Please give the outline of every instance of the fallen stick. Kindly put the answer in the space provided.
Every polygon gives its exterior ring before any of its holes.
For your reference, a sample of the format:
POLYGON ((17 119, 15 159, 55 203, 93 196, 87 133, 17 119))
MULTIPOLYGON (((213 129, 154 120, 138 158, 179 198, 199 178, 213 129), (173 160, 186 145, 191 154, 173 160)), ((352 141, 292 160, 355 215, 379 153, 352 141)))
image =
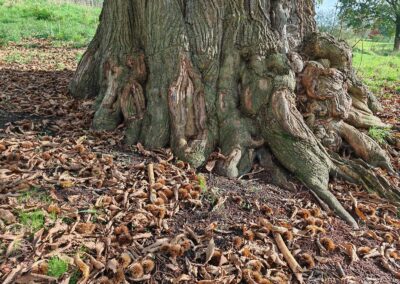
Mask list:
POLYGON ((150 202, 153 203, 154 203, 157 197, 157 193, 156 192, 153 188, 153 186, 155 183, 154 168, 153 163, 149 163, 147 167, 148 176, 150 185, 148 193, 150 202))
POLYGON ((154 168, 153 163, 149 163, 151 164, 148 164, 147 168, 149 181, 150 186, 154 184, 155 182, 154 172, 154 168))
POLYGON ((281 234, 275 232, 273 235, 279 249, 283 255, 289 266, 295 275, 297 279, 300 283, 304 283, 303 277, 302 274, 302 269, 293 256, 287 247, 281 235, 281 234))
POLYGON ((21 265, 17 265, 17 267, 12 270, 4 280, 3 284, 8 284, 13 283, 15 279, 19 274, 22 270, 23 269, 21 265))

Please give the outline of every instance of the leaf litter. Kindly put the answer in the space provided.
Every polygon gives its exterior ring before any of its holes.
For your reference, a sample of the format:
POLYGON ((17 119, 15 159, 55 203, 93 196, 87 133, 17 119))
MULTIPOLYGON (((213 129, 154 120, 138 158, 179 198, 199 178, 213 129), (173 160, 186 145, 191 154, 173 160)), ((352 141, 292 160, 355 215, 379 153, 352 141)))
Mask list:
MULTIPOLYGON (((397 283, 400 276, 400 224, 398 207, 349 183, 337 181, 331 184, 331 190, 360 221, 362 229, 354 231, 342 221, 320 207, 319 201, 302 186, 296 185, 292 192, 267 184, 268 173, 257 170, 242 180, 231 180, 208 173, 198 174, 189 165, 175 159, 169 150, 148 150, 139 145, 132 147, 123 147, 123 127, 111 133, 90 131, 93 100, 77 101, 68 96, 67 86, 75 67, 78 50, 52 47, 46 41, 37 41, 36 49, 23 44, 4 47, 0 53, 0 200, 0 282, 8 283, 296 283, 397 283), (10 63, 1 59, 13 52, 42 54, 39 61, 35 58, 25 63, 10 63), (56 259, 61 271, 49 273, 49 268, 56 259), (57 63, 63 63, 62 71, 57 63)), ((205 168, 210 173, 215 163, 211 159, 205 168)))

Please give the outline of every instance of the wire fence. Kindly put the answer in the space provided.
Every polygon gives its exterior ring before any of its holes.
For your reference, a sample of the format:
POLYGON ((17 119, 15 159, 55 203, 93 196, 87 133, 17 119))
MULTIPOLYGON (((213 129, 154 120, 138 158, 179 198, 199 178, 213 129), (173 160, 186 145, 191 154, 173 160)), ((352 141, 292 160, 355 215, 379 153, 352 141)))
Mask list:
POLYGON ((51 2, 58 4, 71 3, 83 5, 87 6, 98 7, 102 7, 103 3, 103 0, 51 0, 51 2))

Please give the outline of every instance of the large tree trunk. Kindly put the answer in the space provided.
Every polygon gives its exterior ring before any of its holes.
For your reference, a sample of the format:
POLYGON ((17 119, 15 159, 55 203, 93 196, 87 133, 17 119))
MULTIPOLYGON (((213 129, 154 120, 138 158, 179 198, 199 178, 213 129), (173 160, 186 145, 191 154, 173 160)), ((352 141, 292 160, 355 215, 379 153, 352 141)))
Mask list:
POLYGON ((378 179, 367 165, 379 166, 393 172, 388 156, 374 141, 356 129, 384 125, 373 113, 380 109, 374 97, 353 74, 350 49, 345 43, 337 41, 329 36, 316 33, 313 0, 105 0, 97 33, 81 61, 70 88, 73 95, 82 98, 97 97, 97 104, 93 125, 95 129, 112 130, 124 121, 126 128, 126 142, 132 144, 139 142, 148 148, 171 147, 176 155, 196 167, 203 165, 211 153, 219 147, 226 158, 218 162, 217 169, 223 175, 235 177, 249 171, 256 160, 262 163, 271 161, 271 152, 281 164, 275 167, 280 174, 287 170, 295 175, 341 216, 354 226, 356 222, 327 189, 330 175, 339 175, 399 200, 398 192, 384 179, 378 179), (343 145, 351 145, 356 155, 367 163, 344 160, 337 154, 343 145))

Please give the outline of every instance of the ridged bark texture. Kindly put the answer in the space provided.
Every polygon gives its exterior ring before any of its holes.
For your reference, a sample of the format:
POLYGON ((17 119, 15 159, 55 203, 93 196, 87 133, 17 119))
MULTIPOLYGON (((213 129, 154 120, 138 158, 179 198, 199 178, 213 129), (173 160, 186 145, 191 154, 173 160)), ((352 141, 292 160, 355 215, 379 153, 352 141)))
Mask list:
POLYGON ((355 128, 385 125, 372 113, 380 109, 376 99, 356 77, 351 66, 351 52, 347 45, 328 36, 316 33, 313 0, 105 0, 97 33, 80 63, 70 88, 72 95, 82 98, 96 97, 97 101, 93 128, 111 130, 124 121, 126 128, 126 141, 130 144, 141 143, 147 148, 171 147, 176 155, 196 167, 203 165, 211 153, 218 147, 226 157, 216 165, 219 173, 233 178, 249 171, 256 159, 262 162, 273 154, 284 168, 295 175, 314 191, 340 215, 355 226, 355 222, 327 189, 330 174, 335 173, 348 178, 351 170, 353 180, 362 177, 352 164, 332 158, 331 152, 337 152, 344 142, 353 146, 356 154, 370 164, 393 170, 385 153, 375 142, 355 128))

